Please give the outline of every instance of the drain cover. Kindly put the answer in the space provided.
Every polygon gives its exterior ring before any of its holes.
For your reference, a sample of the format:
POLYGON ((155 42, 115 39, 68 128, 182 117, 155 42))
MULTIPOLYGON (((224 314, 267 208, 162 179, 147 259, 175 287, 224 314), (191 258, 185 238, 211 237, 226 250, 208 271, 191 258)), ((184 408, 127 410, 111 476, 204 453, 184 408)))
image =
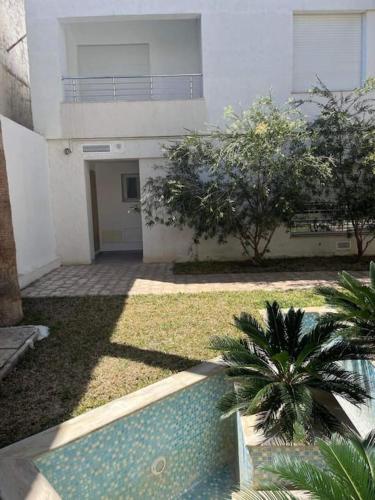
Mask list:
POLYGON ((165 469, 166 465, 166 461, 165 457, 162 456, 155 459, 151 466, 151 471, 153 475, 160 475, 165 469))

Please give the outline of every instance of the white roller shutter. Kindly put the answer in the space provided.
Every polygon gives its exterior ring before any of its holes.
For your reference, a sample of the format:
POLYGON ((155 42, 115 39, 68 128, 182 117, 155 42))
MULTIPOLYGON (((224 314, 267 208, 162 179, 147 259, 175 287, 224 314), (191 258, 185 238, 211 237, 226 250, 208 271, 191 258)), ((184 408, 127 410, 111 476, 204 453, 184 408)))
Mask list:
POLYGON ((302 92, 307 90, 317 83, 316 74, 332 90, 349 90, 361 85, 362 61, 362 16, 358 14, 303 14, 294 16, 293 91, 302 92))

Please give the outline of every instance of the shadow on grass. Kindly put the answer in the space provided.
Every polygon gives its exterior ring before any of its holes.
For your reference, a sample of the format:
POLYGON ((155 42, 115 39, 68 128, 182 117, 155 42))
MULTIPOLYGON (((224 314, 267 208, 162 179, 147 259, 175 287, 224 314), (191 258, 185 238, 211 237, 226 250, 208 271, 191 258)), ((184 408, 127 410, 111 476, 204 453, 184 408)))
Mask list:
POLYGON ((24 299, 25 324, 44 324, 50 327, 50 337, 37 343, 34 350, 30 350, 10 374, 0 384, 0 448, 62 422, 79 413, 137 389, 173 373, 197 365, 201 360, 137 346, 141 340, 145 346, 149 340, 154 340, 152 332, 152 318, 144 318, 151 323, 147 338, 140 339, 132 333, 132 327, 119 320, 127 305, 125 297, 89 297, 34 299, 24 299), (82 405, 82 399, 87 397, 89 391, 90 396, 87 405, 82 405))
POLYGON ((191 367, 201 362, 201 360, 191 359, 186 357, 154 350, 150 350, 138 348, 131 345, 111 343, 106 353, 105 354, 112 357, 118 357, 143 363, 151 367, 156 367, 174 371, 177 370, 183 370, 191 367))

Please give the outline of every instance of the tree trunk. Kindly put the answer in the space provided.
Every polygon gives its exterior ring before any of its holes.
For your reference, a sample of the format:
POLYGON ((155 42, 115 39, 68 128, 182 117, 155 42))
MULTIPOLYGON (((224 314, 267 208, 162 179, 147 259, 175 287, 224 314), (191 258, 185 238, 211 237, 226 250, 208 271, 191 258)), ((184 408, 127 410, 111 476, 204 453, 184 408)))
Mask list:
POLYGON ((12 218, 5 157, 2 138, 1 123, 0 124, 0 326, 11 326, 20 322, 23 317, 21 296, 18 279, 16 260, 16 250, 12 222, 12 218))
POLYGON ((357 261, 359 262, 361 259, 364 253, 363 242, 363 238, 358 228, 355 228, 354 233, 356 241, 357 249, 357 261))

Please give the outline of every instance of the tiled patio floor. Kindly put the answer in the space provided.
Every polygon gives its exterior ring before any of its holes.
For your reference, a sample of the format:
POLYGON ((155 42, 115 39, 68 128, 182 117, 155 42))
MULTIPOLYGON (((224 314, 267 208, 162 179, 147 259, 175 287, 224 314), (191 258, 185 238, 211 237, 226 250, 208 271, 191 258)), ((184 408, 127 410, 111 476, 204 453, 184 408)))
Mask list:
MULTIPOLYGON (((24 297, 45 297, 97 295, 116 295, 186 293, 192 293, 214 291, 250 291, 259 289, 280 290, 315 287, 320 284, 331 284, 335 282, 337 277, 337 271, 305 272, 251 273, 206 275, 173 275, 171 264, 146 264, 138 262, 100 262, 93 265, 61 266, 21 291, 24 297)), ((352 272, 357 277, 366 279, 368 272, 352 272)))

